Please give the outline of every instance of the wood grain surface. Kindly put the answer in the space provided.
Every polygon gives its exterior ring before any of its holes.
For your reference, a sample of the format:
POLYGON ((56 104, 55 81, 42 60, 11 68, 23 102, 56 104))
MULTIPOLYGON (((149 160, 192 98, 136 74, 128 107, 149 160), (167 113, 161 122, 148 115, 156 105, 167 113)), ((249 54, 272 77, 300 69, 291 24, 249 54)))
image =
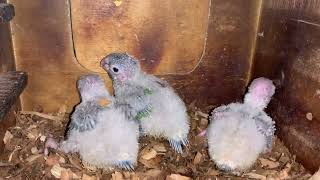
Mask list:
POLYGON ((122 0, 117 6, 113 0, 100 0, 92 1, 72 0, 71 5, 72 29, 74 41, 76 56, 79 63, 89 70, 97 72, 103 72, 99 65, 101 59, 109 53, 116 51, 127 52, 135 56, 142 61, 142 68, 148 72, 157 74, 178 73, 185 73, 190 71, 196 66, 202 55, 204 48, 206 39, 208 24, 209 0, 193 0, 185 1, 181 0, 173 1, 166 1, 150 0, 146 1, 134 0, 122 0))
POLYGON ((281 86, 276 91, 276 95, 270 106, 270 111, 277 123, 278 134, 292 153, 296 154, 297 160, 303 163, 306 168, 313 171, 319 170, 320 162, 320 157, 319 153, 320 145, 319 141, 320 133, 320 29, 320 0, 303 0, 299 1, 281 0, 272 0, 270 1, 265 1, 262 12, 254 64, 255 73, 255 77, 262 76, 266 76, 273 79, 277 79, 282 82, 281 86), (312 114, 312 120, 309 120, 306 116, 312 114))
MULTIPOLYGON (((198 106, 217 105, 241 99, 251 75, 252 55, 256 34, 259 9, 261 1, 251 0, 243 2, 231 2, 220 0, 212 0, 209 8, 207 0, 195 3, 197 1, 176 1, 169 4, 148 4, 144 2, 126 4, 125 0, 119 7, 113 7, 116 14, 120 13, 113 18, 114 23, 133 22, 138 23, 140 42, 144 42, 142 46, 134 46, 132 53, 139 58, 144 69, 153 74, 161 74, 161 77, 169 81, 187 104, 196 101, 198 106), (187 36, 196 38, 201 46, 197 45, 186 54, 194 54, 205 52, 198 65, 193 64, 199 60, 189 59, 163 59, 173 52, 184 52, 183 47, 191 45, 188 39, 176 41, 179 34, 178 29, 187 36), (137 7, 147 15, 148 25, 142 26, 140 21, 132 21, 137 17, 120 16, 121 12, 125 14, 134 12, 137 7), (145 48, 163 46, 162 51, 150 52, 144 52, 140 50, 144 45, 145 48), (148 57, 160 57, 158 64, 150 63, 143 58, 148 57), (156 28, 161 25, 164 36, 158 37, 156 28), (172 44, 177 43, 177 47, 171 48, 162 45, 167 43, 172 44), (203 40, 199 41, 203 36, 207 38, 206 45, 203 50, 203 40), (177 23, 185 26, 185 30, 181 27, 173 25, 177 23), (204 32, 203 28, 208 22, 208 27, 204 32), (174 6, 176 10, 168 7, 174 6)), ((77 10, 75 4, 71 4, 66 0, 36 0, 30 1, 8 0, 15 6, 16 15, 11 23, 12 39, 17 69, 27 71, 29 76, 29 83, 22 96, 21 101, 24 110, 31 110, 36 106, 41 105, 46 112, 57 111, 62 105, 66 105, 69 111, 80 101, 76 89, 76 81, 80 75, 95 72, 85 67, 78 58, 80 53, 85 54, 97 54, 95 49, 83 49, 79 51, 76 37, 86 38, 81 34, 75 34, 83 31, 92 38, 105 36, 94 32, 107 31, 100 26, 110 27, 109 11, 101 11, 102 9, 106 10, 107 6, 97 8, 96 3, 101 1, 91 2, 93 6, 81 12, 77 10), (77 22, 72 22, 77 11, 82 18, 87 11, 91 13, 96 12, 95 16, 90 16, 86 18, 107 22, 89 25, 90 31, 74 27, 77 22)), ((94 42, 87 38, 87 46, 93 46, 111 47, 115 44, 106 44, 103 38, 94 42)), ((111 91, 111 83, 106 73, 101 73, 106 81, 106 85, 111 91)), ((87 26, 85 18, 77 23, 83 22, 82 26, 87 26)), ((87 58, 88 63, 94 60, 87 58)), ((158 3, 155 1, 148 1, 152 3, 158 3)), ((135 29, 127 28, 131 31, 135 29)))

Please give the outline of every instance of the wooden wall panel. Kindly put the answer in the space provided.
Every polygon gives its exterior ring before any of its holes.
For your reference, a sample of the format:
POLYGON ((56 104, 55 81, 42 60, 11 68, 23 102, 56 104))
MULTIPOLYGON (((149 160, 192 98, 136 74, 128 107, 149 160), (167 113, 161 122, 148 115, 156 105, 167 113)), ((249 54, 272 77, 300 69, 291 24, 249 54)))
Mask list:
MULTIPOLYGON (((199 59, 199 63, 193 71, 187 72, 194 67, 194 59, 186 59, 178 70, 180 59, 164 63, 170 60, 162 59, 160 64, 154 65, 142 60, 143 67, 169 81, 188 104, 196 99, 197 106, 217 105, 241 99, 247 85, 253 77, 264 76, 271 78, 281 78, 284 73, 282 87, 278 89, 269 109, 276 120, 279 134, 287 145, 308 168, 317 169, 320 161, 319 152, 320 147, 318 140, 320 135, 319 112, 320 107, 319 84, 319 29, 320 25, 319 12, 320 0, 305 0, 299 1, 279 0, 263 1, 262 13, 260 18, 261 0, 235 1, 211 0, 207 34, 201 34, 201 28, 186 31, 197 31, 200 38, 207 38, 203 56, 199 59), (308 121, 305 116, 308 111, 314 115, 312 121, 308 121), (256 48, 255 63, 252 64, 253 53, 256 48), (260 19, 260 28, 257 34, 257 26, 260 19), (252 76, 252 65, 255 71, 252 76)), ((86 36, 93 38, 98 36, 94 27, 102 24, 91 24, 88 30, 71 29, 70 9, 75 12, 78 10, 71 7, 67 0, 36 0, 30 1, 8 0, 15 6, 16 16, 11 23, 12 40, 17 69, 27 71, 29 75, 29 83, 22 96, 22 105, 24 110, 30 110, 36 105, 42 105, 45 111, 57 111, 61 105, 67 105, 69 112, 79 100, 76 90, 76 80, 79 75, 92 72, 83 67, 75 57, 73 44, 72 33, 87 33, 86 36)), ((170 52, 164 48, 162 53, 142 53, 141 49, 132 51, 136 56, 145 57, 163 57, 170 52)), ((114 47, 105 43, 102 38, 94 42, 87 43, 99 48, 103 43, 103 47, 114 47)), ((143 47, 158 47, 158 41, 147 41, 143 47)), ((101 74, 106 80, 106 84, 110 88, 111 84, 106 74, 101 74)), ((183 1, 174 1, 175 5, 188 4, 183 1)), ((91 56, 84 56, 83 60, 92 62, 91 56)), ((168 32, 171 27, 165 26, 163 32, 168 32)), ((147 26, 144 32, 153 32, 147 26)), ((196 49, 192 53, 198 54, 200 49, 196 49)), ((153 39, 153 35, 149 34, 147 39, 153 39)), ((181 41, 182 45, 186 44, 189 40, 181 41)), ((118 23, 119 19, 114 18, 114 24, 118 23)), ((98 54, 89 50, 88 54, 98 54)), ((127 8, 131 9, 131 6, 123 4, 127 8)), ((173 40, 172 44, 181 43, 173 40)), ((77 50, 77 39, 74 35, 77 50)), ((7 34, 0 36, 8 38, 7 34)), ((153 7, 145 12, 154 10, 153 7)), ((186 8, 184 13, 191 8, 186 8)))
POLYGON ((185 0, 170 1, 148 0, 149 1, 131 0, 122 0, 120 5, 116 5, 113 0, 101 0, 91 1, 73 0, 71 4, 72 23, 76 55, 78 61, 87 69, 98 72, 104 72, 99 66, 100 60, 110 52, 119 51, 129 52, 143 61, 142 68, 151 73, 162 74, 173 73, 185 73, 191 71, 196 65, 200 59, 204 49, 208 24, 209 0, 195 0, 183 1, 185 0))
POLYGON ((0 23, 0 72, 4 72, 12 70, 14 70, 14 58, 12 48, 11 39, 11 35, 9 26, 7 23, 3 24, 0 23))
POLYGON ((258 39, 257 44, 255 60, 255 77, 260 76, 264 76, 281 79, 282 83, 281 88, 277 89, 275 97, 271 104, 270 111, 277 122, 278 133, 285 143, 293 153, 297 155, 297 159, 301 162, 308 168, 312 170, 318 170, 320 163, 320 156, 319 152, 320 146, 319 140, 320 134, 320 56, 320 0, 303 0, 299 1, 281 0, 273 0, 264 2, 258 39), (313 117, 311 121, 306 118, 306 113, 312 113, 313 117))
POLYGON ((73 105, 78 102, 78 97, 75 83, 77 78, 80 74, 87 73, 77 62, 74 57, 72 44, 68 1, 64 0, 50 1, 52 0, 39 0, 29 1, 9 0, 15 6, 16 16, 11 23, 12 36, 17 69, 28 72, 29 77, 27 86, 22 95, 21 101, 23 109, 32 110, 34 106, 39 105, 43 106, 45 111, 57 111, 61 105, 67 105, 70 112, 73 105))
MULTIPOLYGON (((15 69, 14 62, 14 56, 13 54, 11 36, 10 27, 9 23, 0 23, 0 72, 4 72, 8 71, 13 70, 15 69)), ((4 3, 7 1, 3 0, 0 0, 0 3, 4 3)))
POLYGON ((172 83, 184 98, 187 104, 195 100, 197 105, 201 106, 226 104, 237 100, 241 100, 251 77, 252 54, 255 45, 257 26, 259 19, 260 9, 262 1, 257 0, 243 1, 235 1, 211 0, 211 6, 208 33, 207 45, 205 50, 205 54, 200 65, 191 73, 182 75, 168 76, 163 76, 172 83))
MULTIPOLYGON (((15 63, 13 51, 11 30, 10 29, 10 25, 8 22, 4 23, 0 23, 0 73, 5 72, 11 71, 15 70, 15 63)), ((2 119, 0 119, 0 140, 1 138, 2 140, 4 136, 7 129, 15 125, 15 121, 14 112, 15 112, 21 109, 21 107, 19 99, 15 99, 14 101, 15 101, 13 105, 8 106, 8 103, 6 107, 10 108, 2 119)), ((2 153, 4 149, 4 142, 1 140, 0 145, 0 153, 2 153)), ((0 0, 0 3, 6 3, 6 0, 0 0)), ((1 89, 2 93, 6 89, 5 87, 1 89)), ((1 110, 6 109, 2 107, 1 106, 1 110)))
MULTIPOLYGON (((67 0, 37 0, 29 1, 10 0, 16 7, 16 16, 12 23, 13 41, 17 69, 27 71, 29 75, 29 83, 22 97, 23 109, 30 110, 36 105, 42 105, 45 111, 57 111, 61 105, 67 105, 69 112, 79 100, 76 90, 76 80, 79 75, 92 72, 82 67, 75 58, 70 20, 69 5, 67 0)), ((200 59, 198 66, 193 71, 186 73, 185 69, 180 70, 176 69, 176 73, 170 73, 154 68, 153 71, 160 74, 167 74, 160 76, 169 81, 188 104, 196 99, 198 106, 217 105, 230 102, 241 98, 250 77, 252 50, 254 46, 259 10, 261 2, 256 0, 238 1, 211 0, 210 15, 207 34, 197 34, 201 37, 206 37, 207 41, 204 54, 200 59)), ((107 86, 111 88, 111 83, 106 74, 100 74, 105 77, 107 86)), ((182 7, 189 4, 182 1, 175 1, 177 8, 180 2, 182 7)), ((187 67, 190 61, 186 59, 180 67, 187 67)), ((173 64, 161 65, 169 70, 173 64)), ((97 47, 104 40, 100 40, 95 42, 97 47)), ((156 41, 147 46, 158 46, 156 41)), ((141 61, 143 66, 149 66, 146 61, 141 61)), ((173 27, 164 27, 165 31, 173 27)), ((151 11, 159 7, 152 7, 151 11)), ((194 52, 201 52, 196 48, 194 52)), ((203 48, 200 45, 195 47, 203 48)), ((90 36, 95 37, 94 33, 90 36)), ((196 7, 188 7, 191 9, 196 7)), ((161 52, 165 54, 169 52, 161 52)))

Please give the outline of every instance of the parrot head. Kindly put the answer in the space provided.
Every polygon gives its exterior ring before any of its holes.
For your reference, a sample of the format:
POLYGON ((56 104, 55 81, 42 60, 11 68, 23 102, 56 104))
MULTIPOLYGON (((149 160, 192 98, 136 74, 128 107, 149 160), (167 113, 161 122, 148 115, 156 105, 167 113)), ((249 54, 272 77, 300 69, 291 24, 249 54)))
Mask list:
POLYGON ((112 53, 103 58, 100 64, 103 69, 106 70, 113 81, 119 82, 123 83, 130 80, 131 79, 137 74, 138 74, 140 70, 140 66, 138 60, 131 56, 126 53, 112 53))
POLYGON ((248 89, 248 91, 246 95, 245 96, 244 102, 252 106, 262 110, 263 109, 267 106, 275 92, 275 87, 272 81, 266 78, 260 77, 261 78, 254 79, 248 89))
POLYGON ((110 95, 106 89, 104 82, 100 76, 95 74, 91 74, 87 75, 81 76, 77 82, 77 87, 83 101, 95 99, 100 98, 109 98, 110 96, 110 95))

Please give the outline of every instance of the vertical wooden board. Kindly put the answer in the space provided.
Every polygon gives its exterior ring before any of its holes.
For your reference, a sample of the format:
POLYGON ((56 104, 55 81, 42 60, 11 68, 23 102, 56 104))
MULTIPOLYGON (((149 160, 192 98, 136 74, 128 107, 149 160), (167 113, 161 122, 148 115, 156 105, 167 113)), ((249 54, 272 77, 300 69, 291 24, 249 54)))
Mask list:
MULTIPOLYGON (((67 0, 37 0, 29 1, 9 0, 16 7, 16 16, 13 21, 11 27, 13 34, 13 43, 16 61, 18 70, 23 70, 28 72, 29 78, 29 83, 24 92, 22 98, 23 110, 30 110, 36 105, 43 105, 44 111, 49 112, 57 111, 61 105, 67 105, 69 111, 71 111, 73 106, 79 102, 78 94, 76 90, 76 81, 79 75, 93 72, 82 67, 75 58, 73 52, 71 27, 69 13, 69 5, 67 0)), ((258 18, 257 14, 259 1, 253 0, 243 2, 239 1, 211 0, 211 6, 208 32, 207 35, 207 41, 204 55, 196 69, 191 72, 179 74, 168 74, 160 77, 168 80, 187 104, 195 100, 198 106, 203 107, 210 105, 218 105, 241 99, 250 75, 251 63, 251 51, 254 44, 256 24, 258 18)), ((106 79, 107 88, 112 86, 106 74, 102 74, 106 79)), ((181 68, 190 62, 186 58, 185 62, 181 62, 181 68)), ((97 46, 104 41, 100 40, 96 42, 94 42, 97 46)), ((92 32, 90 36, 94 37, 96 32, 92 32)), ((187 15, 189 9, 185 9, 187 15)), ((205 34, 199 34, 199 36, 205 36, 205 34)), ((179 48, 184 46, 179 44, 179 48)))
MULTIPOLYGON (((320 26, 309 24, 294 22, 297 27, 296 34, 293 38, 296 43, 297 55, 293 58, 291 63, 287 65, 287 70, 290 74, 288 78, 289 79, 288 86, 288 91, 291 96, 290 98, 295 100, 302 105, 301 110, 311 112, 315 118, 318 122, 320 124, 320 63, 320 26), (296 95, 299 94, 299 96, 296 95)), ((317 18, 320 22, 320 12, 317 18)), ((320 8, 320 0, 319 4, 318 8, 320 8)))
POLYGON ((319 76, 320 68, 320 10, 320 0, 303 0, 299 1, 281 0, 273 0, 271 1, 265 1, 263 8, 255 59, 255 77, 260 76, 266 76, 270 78, 277 78, 281 80, 282 84, 277 90, 274 98, 270 106, 270 111, 276 122, 279 136, 289 148, 289 150, 297 156, 297 160, 303 163, 306 168, 313 171, 318 170, 319 166, 320 158, 318 151, 320 147, 319 139, 320 133, 320 96, 317 95, 320 88, 320 80, 319 76), (306 113, 312 113, 313 117, 312 122, 306 118, 306 113))
POLYGON ((0 72, 4 72, 12 70, 14 70, 14 59, 11 40, 11 35, 9 25, 8 23, 3 23, 5 24, 0 24, 0 72))
POLYGON ((246 89, 247 84, 251 76, 252 55, 256 37, 257 25, 259 18, 261 2, 256 0, 244 1, 236 1, 212 0, 211 5, 207 43, 204 57, 198 67, 191 73, 183 75, 165 75, 165 79, 169 80, 188 104, 193 101, 196 101, 196 105, 203 107, 209 105, 215 106, 241 100, 246 89))
POLYGON ((12 20, 11 25, 12 36, 17 68, 22 70, 29 71, 63 72, 76 72, 83 71, 83 69, 77 62, 74 57, 72 39, 69 11, 69 4, 67 0, 59 0, 55 1, 47 0, 19 1, 21 0, 9 0, 9 2, 15 6, 16 14, 15 18, 12 20))
MULTIPOLYGON (((12 47, 11 35, 10 28, 10 24, 8 23, 0 23, 0 72, 4 72, 8 71, 13 70, 15 69, 14 62, 14 57, 12 47)), ((0 0, 0 3, 4 3, 7 1, 3 0, 0 0)))
POLYGON ((290 99, 294 99, 302 105, 304 110, 312 111, 319 115, 320 102, 316 97, 316 92, 320 85, 320 79, 319 75, 320 69, 320 23, 320 13, 313 10, 320 7, 320 0, 313 1, 313 6, 310 5, 310 1, 300 1, 297 3, 290 1, 281 0, 281 4, 279 1, 266 2, 264 6, 263 14, 260 27, 260 34, 264 35, 259 37, 255 60, 255 76, 267 76, 271 78, 284 78, 283 81, 286 93, 289 93, 290 99))
POLYGON ((177 73, 186 73, 194 69, 201 57, 203 53, 206 37, 208 24, 209 0, 193 0, 185 1, 181 0, 173 1, 166 1, 150 0, 146 1, 134 0, 122 0, 118 7, 113 0, 103 0, 89 1, 75 0, 71 2, 72 25, 76 56, 80 64, 91 71, 102 72, 99 66, 99 62, 105 55, 114 51, 125 51, 135 56, 141 60, 142 64, 142 68, 149 72, 158 74, 177 73))
POLYGON ((37 0, 29 1, 9 0, 9 2, 15 6, 16 14, 15 18, 11 22, 12 39, 17 70, 27 71, 29 78, 28 84, 21 97, 21 102, 23 110, 31 110, 36 106, 41 105, 45 111, 51 112, 56 111, 63 105, 67 105, 69 112, 79 100, 75 86, 77 78, 82 74, 90 72, 83 69, 78 63, 74 57, 71 32, 69 10, 69 5, 67 0, 59 0, 55 1, 47 0, 37 0))

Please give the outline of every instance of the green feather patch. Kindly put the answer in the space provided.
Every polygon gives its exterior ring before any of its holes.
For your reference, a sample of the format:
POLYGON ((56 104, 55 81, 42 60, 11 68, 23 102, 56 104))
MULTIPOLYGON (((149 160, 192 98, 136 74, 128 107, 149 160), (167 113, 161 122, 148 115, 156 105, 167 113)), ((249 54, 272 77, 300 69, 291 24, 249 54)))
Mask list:
POLYGON ((143 110, 138 112, 136 116, 134 117, 136 120, 140 120, 146 117, 150 116, 150 114, 152 111, 152 107, 149 107, 143 110))
POLYGON ((147 88, 148 89, 144 89, 144 95, 149 95, 153 94, 153 91, 151 89, 147 88))

